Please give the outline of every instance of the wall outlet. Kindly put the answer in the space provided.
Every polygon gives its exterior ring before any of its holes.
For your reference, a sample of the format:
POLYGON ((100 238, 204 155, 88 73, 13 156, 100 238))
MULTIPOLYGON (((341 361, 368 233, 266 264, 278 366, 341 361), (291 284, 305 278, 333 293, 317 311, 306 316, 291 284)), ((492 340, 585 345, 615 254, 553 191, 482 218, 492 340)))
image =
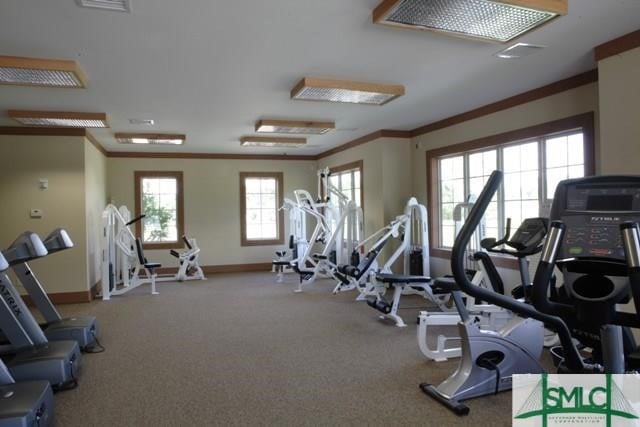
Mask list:
POLYGON ((43 214, 42 210, 40 209, 31 209, 30 213, 30 217, 33 218, 42 218, 43 214))

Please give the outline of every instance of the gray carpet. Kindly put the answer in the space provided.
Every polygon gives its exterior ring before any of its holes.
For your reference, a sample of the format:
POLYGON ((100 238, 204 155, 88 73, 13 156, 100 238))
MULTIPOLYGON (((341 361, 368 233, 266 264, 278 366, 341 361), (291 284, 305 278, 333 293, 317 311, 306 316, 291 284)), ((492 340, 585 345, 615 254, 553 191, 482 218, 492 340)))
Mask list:
MULTIPOLYGON (((56 416, 58 426, 157 425, 283 426, 354 425, 416 425, 427 426, 510 425, 511 399, 509 392, 470 401, 471 415, 459 419, 417 389, 420 382, 440 382, 454 370, 456 362, 435 363, 426 361, 417 347, 415 321, 418 310, 402 310, 409 327, 401 329, 378 319, 374 311, 363 303, 354 303, 354 292, 331 296, 332 282, 324 281, 302 294, 293 294, 295 277, 287 275, 285 284, 276 284, 271 273, 215 275, 208 280, 179 284, 167 283, 159 285, 160 296, 150 296, 146 286, 127 295, 105 302, 59 307, 65 315, 91 313, 99 317, 101 343, 108 349, 104 353, 84 356, 79 388, 56 395, 56 416)), ((406 305, 424 304, 421 297, 406 298, 406 305)))

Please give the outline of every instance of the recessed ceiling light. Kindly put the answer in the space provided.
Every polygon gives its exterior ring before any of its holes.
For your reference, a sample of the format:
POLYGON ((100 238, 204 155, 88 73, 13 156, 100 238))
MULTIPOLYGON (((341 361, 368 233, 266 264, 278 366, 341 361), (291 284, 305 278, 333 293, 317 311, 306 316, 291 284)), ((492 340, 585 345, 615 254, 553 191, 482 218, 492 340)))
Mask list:
POLYGON ((187 137, 183 134, 168 134, 156 133, 152 134, 148 133, 116 133, 114 136, 119 143, 136 144, 149 144, 156 145, 154 144, 167 145, 183 145, 187 137))
POLYGON ((151 126, 155 124, 155 121, 152 119, 137 119, 133 118, 135 119, 129 119, 129 122, 130 124, 139 125, 151 126))
POLYGON ((307 143, 305 138, 297 138, 275 137, 266 137, 253 136, 249 137, 244 137, 240 139, 241 146, 254 147, 298 147, 303 146, 307 143))
POLYGON ((373 22, 392 26, 445 32, 454 35, 481 39, 489 41, 507 42, 561 15, 566 15, 568 11, 568 0, 383 0, 373 12, 373 22))
POLYGON ((72 127, 91 128, 104 128, 109 127, 107 119, 106 113, 67 112, 44 111, 8 110, 8 117, 22 124, 30 126, 72 127))
POLYGON ((130 12, 130 0, 77 0, 79 6, 85 7, 102 9, 106 10, 126 12, 130 12))
POLYGON ((7 56, 0 56, 0 84, 39 86, 73 88, 84 88, 86 84, 86 77, 75 61, 31 58, 7 56))
POLYGON ((335 128, 335 123, 331 122, 296 121, 292 120, 274 120, 264 119, 257 122, 255 126, 255 131, 261 133, 297 134, 324 134, 335 128))
POLYGON ((504 59, 510 59, 521 58, 532 54, 544 48, 544 46, 524 43, 517 43, 495 54, 498 57, 504 59))
POLYGON ((405 91, 404 86, 350 81, 337 80, 312 77, 305 77, 291 90, 291 99, 363 104, 382 105, 400 96, 404 95, 405 91))

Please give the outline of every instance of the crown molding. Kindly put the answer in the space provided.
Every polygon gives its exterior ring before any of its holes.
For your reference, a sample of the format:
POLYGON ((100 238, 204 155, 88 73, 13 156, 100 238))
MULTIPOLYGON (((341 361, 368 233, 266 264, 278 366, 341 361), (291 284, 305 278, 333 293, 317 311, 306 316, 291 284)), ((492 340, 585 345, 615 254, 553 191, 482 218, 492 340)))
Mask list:
POLYGON ((595 61, 600 61, 609 57, 614 56, 635 48, 640 47, 640 30, 638 30, 607 42, 600 45, 594 48, 595 61))

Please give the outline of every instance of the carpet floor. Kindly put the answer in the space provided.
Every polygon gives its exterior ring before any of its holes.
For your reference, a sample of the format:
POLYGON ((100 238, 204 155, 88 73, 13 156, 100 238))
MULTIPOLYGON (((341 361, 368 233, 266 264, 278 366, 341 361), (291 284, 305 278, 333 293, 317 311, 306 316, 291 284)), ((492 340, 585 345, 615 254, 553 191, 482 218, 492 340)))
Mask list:
MULTIPOLYGON (((104 353, 84 355, 78 389, 56 394, 56 421, 58 426, 178 426, 193 425, 238 426, 349 426, 372 425, 409 426, 511 426, 511 395, 507 393, 467 401, 471 414, 460 419, 422 393, 417 386, 422 382, 439 383, 455 369, 457 361, 438 363, 427 361, 417 348, 415 320, 419 309, 406 309, 402 313, 409 327, 397 328, 389 322, 377 319, 376 312, 362 302, 354 303, 354 292, 331 296, 332 282, 323 280, 299 295, 294 293, 295 277, 286 275, 285 284, 276 284, 272 274, 264 273, 215 275, 206 281, 158 284, 160 295, 150 296, 147 285, 108 302, 96 301, 90 304, 59 306, 64 315, 94 314, 98 318, 104 353)), ((405 305, 424 305, 424 299, 413 296, 405 298, 405 305)))

